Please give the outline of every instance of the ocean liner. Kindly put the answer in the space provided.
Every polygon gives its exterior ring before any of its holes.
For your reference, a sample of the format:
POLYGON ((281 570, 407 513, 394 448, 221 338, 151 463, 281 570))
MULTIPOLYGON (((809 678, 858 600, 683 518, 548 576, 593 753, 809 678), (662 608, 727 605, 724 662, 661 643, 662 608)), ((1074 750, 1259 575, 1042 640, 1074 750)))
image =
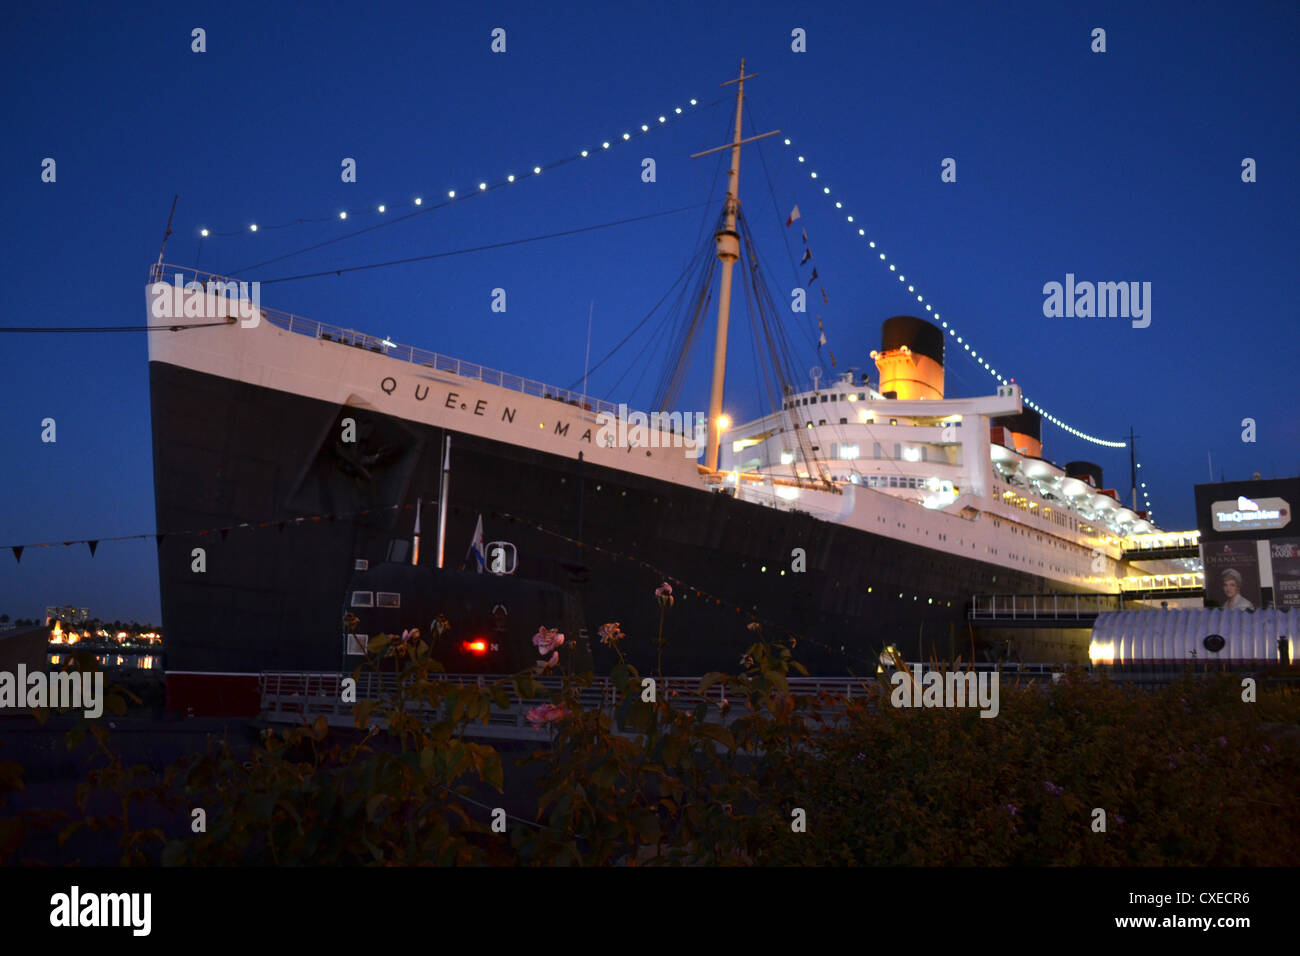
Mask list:
MULTIPOLYGON (((722 416, 732 272, 749 243, 738 200, 744 68, 742 63, 730 160, 729 187, 710 251, 719 275, 712 391, 703 430, 663 414, 638 419, 624 407, 464 361, 231 298, 225 278, 157 261, 146 289, 159 564, 169 709, 194 714, 255 714, 260 672, 351 670, 364 640, 340 625, 349 612, 393 630, 430 626, 433 610, 449 621, 440 649, 451 671, 509 672, 534 653, 528 639, 539 626, 560 626, 600 668, 609 658, 594 634, 606 621, 620 621, 632 659, 644 669, 686 675, 736 667, 758 621, 766 637, 794 642, 796 657, 814 674, 874 673, 881 649, 892 644, 909 660, 984 655, 965 623, 970 596, 981 593, 1114 593, 1126 572, 1120 543, 1127 534, 1155 530, 1144 515, 1123 506, 1094 465, 1079 461, 1061 468, 1043 457, 1040 422, 1012 383, 987 396, 955 398, 944 395, 944 329, 917 316, 887 318, 872 375, 856 370, 798 383, 789 358, 772 354, 769 415, 734 425, 722 416), (675 583, 673 606, 664 616, 653 592, 666 580, 675 583), (190 314, 226 317, 190 329, 190 314), (662 615, 666 645, 656 647, 662 615)), ((1086 658, 1086 638, 1025 629, 1015 634, 1023 660, 1086 658)), ((774 317, 765 337, 780 340, 774 317)))

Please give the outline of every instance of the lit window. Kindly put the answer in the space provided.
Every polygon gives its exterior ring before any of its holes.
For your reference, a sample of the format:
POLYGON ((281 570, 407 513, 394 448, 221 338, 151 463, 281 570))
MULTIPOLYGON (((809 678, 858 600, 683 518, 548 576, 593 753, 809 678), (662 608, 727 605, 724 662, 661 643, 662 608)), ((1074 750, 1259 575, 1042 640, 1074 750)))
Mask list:
POLYGON ((839 457, 843 460, 856 460, 859 456, 859 446, 855 444, 851 445, 846 444, 839 446, 839 457))
POLYGON ((369 591, 357 591, 352 593, 351 607, 373 607, 373 593, 369 591))

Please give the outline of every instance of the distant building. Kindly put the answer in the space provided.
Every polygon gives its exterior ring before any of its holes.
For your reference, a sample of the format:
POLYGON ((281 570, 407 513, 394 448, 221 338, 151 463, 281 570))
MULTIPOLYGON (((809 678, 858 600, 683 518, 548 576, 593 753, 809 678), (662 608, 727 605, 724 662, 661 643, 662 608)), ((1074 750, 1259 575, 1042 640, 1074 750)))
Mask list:
POLYGON ((58 620, 71 625, 84 625, 90 618, 89 610, 85 608, 78 608, 71 606, 48 606, 45 610, 45 622, 47 626, 58 620))

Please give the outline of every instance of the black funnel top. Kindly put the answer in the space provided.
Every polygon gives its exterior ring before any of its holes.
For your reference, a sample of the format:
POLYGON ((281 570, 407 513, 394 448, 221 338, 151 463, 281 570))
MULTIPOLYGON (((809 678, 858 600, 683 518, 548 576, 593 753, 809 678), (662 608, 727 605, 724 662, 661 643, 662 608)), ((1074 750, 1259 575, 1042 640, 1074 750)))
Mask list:
POLYGON ((1093 486, 1099 490, 1104 488, 1103 479, 1103 473, 1101 467, 1093 463, 1085 461, 1074 461, 1066 464, 1065 469, 1067 475, 1086 481, 1090 479, 1093 486))
POLYGON ((1015 433, 1031 437, 1041 442, 1041 415, 1032 409, 1027 408, 1017 415, 1000 416, 992 419, 992 425, 1004 427, 1015 433))
POLYGON ((944 333, 940 328, 927 321, 917 317, 903 315, 889 318, 882 325, 882 351, 888 351, 907 346, 912 352, 929 357, 942 367, 944 351, 944 333))

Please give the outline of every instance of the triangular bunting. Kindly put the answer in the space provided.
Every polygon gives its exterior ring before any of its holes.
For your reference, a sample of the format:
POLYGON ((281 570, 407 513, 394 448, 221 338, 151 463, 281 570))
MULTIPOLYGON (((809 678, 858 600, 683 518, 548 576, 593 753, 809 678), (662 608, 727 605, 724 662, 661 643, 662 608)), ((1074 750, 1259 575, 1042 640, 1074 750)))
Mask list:
POLYGON ((802 258, 800 261, 800 265, 807 263, 812 257, 810 248, 806 248, 802 258))
POLYGON ((24 548, 23 546, 13 546, 11 549, 15 557, 17 563, 21 563, 21 558, 24 548))
POLYGON ((817 280, 819 276, 816 268, 814 268, 810 276, 808 284, 809 289, 813 283, 817 280))
POLYGON ((801 218, 801 214, 797 205, 797 203, 793 208, 787 220, 786 225, 789 228, 795 220, 801 218))
POLYGON ((160 550, 163 542, 167 534, 161 533, 157 533, 155 536, 157 549, 160 550))
POLYGON ((90 540, 86 542, 88 545, 91 557, 94 557, 99 542, 96 540, 90 540))
POLYGON ((821 291, 823 296, 824 304, 828 304, 828 299, 826 291, 824 287, 821 291))

